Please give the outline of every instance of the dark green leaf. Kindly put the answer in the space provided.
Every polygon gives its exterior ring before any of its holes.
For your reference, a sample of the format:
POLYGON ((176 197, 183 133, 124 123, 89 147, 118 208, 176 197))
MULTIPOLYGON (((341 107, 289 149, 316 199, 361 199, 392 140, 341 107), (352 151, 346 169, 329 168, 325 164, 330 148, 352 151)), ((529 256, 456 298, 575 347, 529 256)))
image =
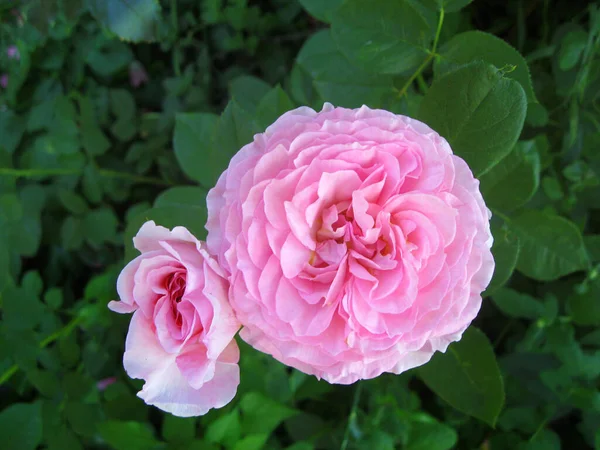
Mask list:
POLYGON ((240 416, 239 409, 236 408, 229 413, 224 415, 213 422, 206 428, 205 438, 210 442, 221 444, 228 448, 232 448, 239 439, 241 431, 240 416))
POLYGON ((16 114, 10 110, 0 110, 0 149, 4 149, 9 153, 13 153, 18 146, 25 130, 25 122, 24 118, 16 114))
POLYGON ((430 389, 456 409, 480 419, 494 427, 504 403, 504 392, 503 381, 495 357, 493 349, 484 333, 471 325, 463 335, 461 340, 450 345, 446 353, 436 353, 430 362, 418 369, 418 374, 430 389))
POLYGON ((492 234, 494 238, 494 242, 492 248, 492 253, 494 257, 495 267, 493 277, 484 294, 489 295, 508 281, 516 266, 520 249, 520 245, 518 237, 505 225, 501 226, 493 222, 491 228, 492 234))
POLYGON ((211 155, 214 151, 211 145, 211 139, 216 126, 219 121, 218 116, 208 113, 180 113, 176 115, 175 131, 173 141, 173 145, 176 157, 181 168, 188 177, 202 184, 207 187, 211 187, 214 183, 215 177, 219 175, 211 164, 211 155))
POLYGON ((295 106, 289 97, 280 86, 277 86, 269 91, 261 100, 258 105, 256 112, 257 121, 261 129, 265 129, 269 126, 279 117, 284 113, 294 108, 295 106))
POLYGON ((158 37, 157 33, 158 23, 161 13, 160 3, 156 0, 86 0, 89 9, 93 16, 105 26, 122 39, 125 40, 135 42, 145 41, 150 42, 155 41, 158 37))
POLYGON ((507 288, 502 288, 493 294, 492 298, 497 307, 505 314, 512 317, 531 319, 533 320, 538 319, 544 316, 546 311, 542 302, 526 294, 507 288))
POLYGON ((586 46, 588 38, 587 33, 580 29, 576 29, 566 34, 561 44, 558 56, 559 66, 561 70, 565 71, 574 68, 577 64, 586 46))
POLYGON ((419 118, 448 140, 454 152, 459 156, 465 159, 476 176, 480 176, 496 164, 510 152, 521 133, 526 113, 526 96, 519 83, 503 77, 502 73, 486 63, 474 63, 449 73, 434 82, 422 102, 419 114, 419 118))
POLYGON ((415 415, 411 423, 409 436, 405 448, 407 450, 448 450, 455 447, 458 437, 456 431, 448 425, 444 425, 429 417, 423 414, 415 415))
POLYGON ((458 11, 470 4, 474 0, 422 0, 426 5, 433 8, 433 9, 440 10, 443 8, 444 11, 449 13, 458 11))
POLYGON ((584 326, 600 326, 600 281, 597 279, 588 284, 586 291, 581 293, 575 292, 568 299, 567 308, 570 316, 576 324, 584 326))
POLYGON ((100 246, 106 242, 114 242, 118 224, 118 220, 113 210, 109 208, 100 208, 91 211, 84 216, 83 225, 85 232, 85 236, 88 242, 94 246, 100 246))
POLYGON ((540 159, 533 140, 517 143, 513 150, 481 178, 481 191, 488 207, 506 211, 511 211, 527 203, 538 189, 540 174, 540 159))
POLYGON ((329 23, 333 15, 336 11, 342 4, 344 0, 330 0, 326 1, 320 0, 299 0, 300 3, 309 14, 321 21, 329 23))
POLYGON ((434 67, 438 76, 447 72, 458 66, 480 60, 493 65, 500 69, 514 67, 514 70, 505 71, 505 77, 518 81, 524 90, 529 102, 536 102, 536 99, 527 62, 519 52, 503 40, 491 34, 479 31, 468 31, 455 36, 439 50, 441 55, 434 67))
POLYGON ((191 441, 195 438, 196 432, 196 423, 195 418, 185 418, 177 417, 167 414, 164 418, 162 426, 162 435, 165 440, 171 442, 186 442, 191 441))
POLYGON ((0 435, 5 443, 10 445, 10 450, 35 450, 41 442, 42 438, 42 426, 41 409, 39 403, 15 403, 0 412, 0 435))
POLYGON ((404 72, 421 63, 427 56, 427 48, 431 34, 428 24, 414 6, 408 0, 396 0, 392 2, 385 0, 346 0, 332 17, 332 35, 342 51, 350 60, 372 72, 379 73, 396 74, 404 72))
POLYGON ((261 99, 271 90, 271 86, 267 83, 260 79, 252 76, 243 75, 234 79, 230 84, 230 97, 233 100, 246 111, 252 114, 254 113, 261 99))
POLYGON ((395 94, 391 76, 370 74, 360 67, 352 65, 343 54, 339 51, 328 30, 323 30, 312 35, 305 43, 297 57, 297 62, 304 71, 312 77, 314 87, 322 98, 338 106, 350 107, 355 108, 367 104, 372 107, 381 107, 383 102, 395 94))
POLYGON ((586 269, 588 265, 588 261, 582 237, 576 225, 563 217, 539 211, 533 210, 524 212, 509 223, 510 228, 520 239, 521 248, 517 265, 517 269, 529 277, 541 281, 553 280, 573 272, 586 269))

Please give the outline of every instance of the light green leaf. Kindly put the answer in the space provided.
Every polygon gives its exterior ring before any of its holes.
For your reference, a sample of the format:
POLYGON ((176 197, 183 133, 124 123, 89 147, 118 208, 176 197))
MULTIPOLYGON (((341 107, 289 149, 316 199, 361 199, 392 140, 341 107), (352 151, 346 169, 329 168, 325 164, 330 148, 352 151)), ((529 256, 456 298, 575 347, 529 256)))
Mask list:
POLYGON ((3 442, 8 443, 11 450, 35 450, 41 442, 42 438, 42 426, 41 409, 39 403, 14 403, 3 410, 0 414, 0 432, 3 442))
POLYGON ((535 298, 523 293, 507 288, 501 288, 491 296, 496 306, 505 314, 510 317, 523 318, 534 320, 541 318, 545 315, 546 311, 544 304, 535 298))
POLYGON ((208 113, 179 113, 176 117, 175 129, 173 143, 175 154, 181 168, 188 177, 208 187, 212 186, 215 174, 210 162, 210 155, 212 151, 211 142, 211 138, 214 130, 219 120, 218 116, 208 113))
POLYGON ((518 142, 513 150, 481 178, 481 191, 488 207, 506 211, 512 211, 527 203, 538 189, 540 176, 540 160, 534 140, 518 142))
POLYGON ((306 11, 314 17, 324 22, 330 23, 332 16, 336 11, 342 4, 345 0, 299 0, 300 3, 306 11))
POLYGON ((491 294, 497 289, 504 285, 510 278, 516 266, 520 249, 520 243, 518 238, 515 233, 511 232, 508 226, 501 226, 493 222, 491 228, 494 242, 491 250, 494 258, 495 266, 494 274, 490 283, 486 289, 483 295, 487 296, 491 294))
POLYGON ((332 17, 332 35, 342 52, 353 62, 371 72, 387 74, 403 73, 422 62, 427 56, 427 50, 431 36, 431 30, 423 17, 408 0, 346 0, 332 17))
POLYGON ((527 62, 519 52, 503 40, 491 34, 475 30, 457 34, 440 49, 440 57, 434 66, 436 78, 454 69, 458 66, 480 60, 493 65, 500 70, 514 65, 514 70, 507 70, 504 75, 519 82, 523 88, 529 102, 537 102, 527 62))
POLYGON ((261 450, 265 448, 265 444, 269 436, 267 433, 257 433, 248 435, 239 441, 234 444, 233 450, 261 450))
POLYGON ((517 265, 517 269, 528 277, 541 281, 549 281, 577 271, 586 269, 588 265, 588 259, 581 234, 576 225, 572 222, 562 217, 544 212, 533 210, 524 212, 509 223, 510 228, 520 239, 521 249, 517 265))
POLYGON ((160 448, 164 448, 164 444, 162 444, 154 438, 151 428, 148 425, 132 421, 112 421, 112 420, 98 424, 98 430, 103 439, 115 450, 148 450, 160 448))
POLYGON ((280 86, 276 86, 267 93, 260 101, 256 110, 256 115, 258 123, 261 129, 265 129, 275 121, 280 116, 284 113, 294 108, 294 104, 284 90, 280 86))
POLYGON ((158 22, 161 17, 161 9, 158 0, 86 0, 89 10, 94 17, 106 27, 122 39, 127 41, 138 42, 142 41, 151 42, 156 41, 158 37, 158 22))
POLYGON ((509 153, 515 144, 521 132, 526 114, 526 96, 519 83, 503 77, 502 73, 486 63, 477 62, 450 72, 433 83, 422 102, 419 113, 419 118, 448 140, 454 152, 466 161, 476 176, 480 176, 496 164, 509 153))
POLYGON ((456 409, 484 421, 494 427, 503 406, 505 397, 502 377, 498 367, 492 346, 485 334, 471 325, 466 331, 459 342, 452 343, 445 353, 436 353, 430 362, 418 369, 417 373, 429 388, 456 409))
POLYGON ((297 414, 297 411, 270 399, 257 392, 250 392, 242 398, 240 404, 243 415, 242 418, 242 434, 261 433, 269 434, 283 421, 297 414))
POLYGON ((206 430, 205 437, 209 442, 222 444, 227 448, 232 448, 239 439, 241 431, 240 418, 239 409, 236 408, 227 414, 217 419, 208 426, 206 430))
MULTIPOLYGON (((360 67, 352 65, 344 55, 339 51, 328 30, 323 30, 314 34, 306 41, 297 58, 297 63, 313 80, 313 84, 320 97, 338 106, 354 108, 367 104, 374 108, 382 106, 383 102, 395 94, 391 76, 370 74, 360 67)), ((301 72, 295 72, 301 76, 301 72)))

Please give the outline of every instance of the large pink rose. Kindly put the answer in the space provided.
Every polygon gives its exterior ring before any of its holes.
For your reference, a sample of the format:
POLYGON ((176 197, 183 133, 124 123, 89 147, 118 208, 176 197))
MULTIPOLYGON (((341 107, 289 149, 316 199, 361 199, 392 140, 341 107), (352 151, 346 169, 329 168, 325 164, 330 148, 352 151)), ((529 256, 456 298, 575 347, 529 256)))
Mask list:
POLYGON ((132 377, 146 380, 143 389, 138 394, 145 402, 178 416, 192 416, 205 414, 209 409, 222 407, 234 398, 239 382, 239 351, 234 337, 240 326, 228 303, 228 284, 217 262, 209 256, 203 244, 183 227, 176 227, 171 231, 150 221, 143 225, 134 239, 134 245, 142 254, 128 264, 119 275, 117 287, 121 301, 108 304, 113 311, 124 313, 134 312, 127 337, 124 358, 125 371, 132 377))
POLYGON ((325 105, 321 113, 305 107, 286 113, 233 157, 229 166, 209 194, 208 248, 231 275, 230 302, 243 326, 241 337, 254 347, 291 366, 334 383, 350 383, 386 372, 399 373, 427 362, 435 351, 445 351, 450 342, 458 340, 480 309, 481 293, 489 283, 494 266, 490 248, 489 213, 479 191, 479 184, 464 161, 453 154, 448 143, 426 125, 411 118, 365 107, 352 110, 325 105))

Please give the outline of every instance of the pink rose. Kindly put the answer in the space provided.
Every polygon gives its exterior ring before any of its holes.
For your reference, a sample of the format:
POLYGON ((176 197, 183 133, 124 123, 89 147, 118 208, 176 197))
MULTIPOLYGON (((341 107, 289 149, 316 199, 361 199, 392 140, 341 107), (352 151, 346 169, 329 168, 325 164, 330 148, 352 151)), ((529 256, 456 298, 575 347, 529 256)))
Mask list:
POLYGON ((386 372, 399 373, 427 362, 435 351, 445 351, 450 342, 458 340, 480 309, 481 293, 489 283, 494 267, 491 251, 490 216, 479 190, 479 183, 461 158, 453 155, 448 142, 420 121, 381 110, 336 108, 326 103, 321 113, 305 107, 288 112, 237 153, 208 196, 208 247, 231 275, 230 302, 243 326, 241 337, 256 348, 297 369, 335 383, 347 384, 386 372))
POLYGON ((228 284, 216 261, 209 256, 202 244, 184 227, 176 227, 171 231, 150 221, 142 226, 134 239, 134 245, 142 253, 124 268, 118 279, 117 288, 121 301, 109 302, 109 308, 120 313, 134 312, 127 337, 124 358, 125 371, 132 377, 146 380, 143 389, 138 394, 145 402, 178 416, 204 415, 209 409, 222 407, 234 398, 239 381, 239 350, 234 339, 239 325, 227 301, 228 284))

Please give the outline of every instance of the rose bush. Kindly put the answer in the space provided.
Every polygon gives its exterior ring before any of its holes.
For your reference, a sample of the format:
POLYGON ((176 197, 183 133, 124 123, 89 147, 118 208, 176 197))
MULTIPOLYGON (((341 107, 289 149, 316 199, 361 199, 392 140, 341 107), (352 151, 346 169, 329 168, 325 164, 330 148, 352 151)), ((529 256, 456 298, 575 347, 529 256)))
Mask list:
POLYGON ((142 226, 134 239, 134 245, 142 254, 127 265, 118 277, 117 289, 121 300, 108 304, 113 311, 133 314, 126 342, 124 365, 129 377, 145 379, 144 388, 137 394, 147 403, 179 416, 191 416, 205 414, 209 409, 222 407, 234 398, 239 382, 239 350, 233 338, 239 329, 239 325, 227 301, 228 284, 216 261, 209 256, 203 244, 183 227, 176 227, 171 231, 150 221, 142 226))
POLYGON ((458 340, 480 309, 481 293, 491 280, 494 264, 491 253, 490 214, 479 191, 479 184, 464 161, 452 153, 449 144, 425 124, 411 118, 365 107, 353 110, 325 105, 321 113, 304 107, 286 113, 237 153, 208 196, 208 247, 231 276, 230 302, 243 326, 241 337, 254 347, 297 369, 335 383, 347 384, 388 372, 399 373, 427 362, 435 351, 445 351, 450 342, 458 340))

